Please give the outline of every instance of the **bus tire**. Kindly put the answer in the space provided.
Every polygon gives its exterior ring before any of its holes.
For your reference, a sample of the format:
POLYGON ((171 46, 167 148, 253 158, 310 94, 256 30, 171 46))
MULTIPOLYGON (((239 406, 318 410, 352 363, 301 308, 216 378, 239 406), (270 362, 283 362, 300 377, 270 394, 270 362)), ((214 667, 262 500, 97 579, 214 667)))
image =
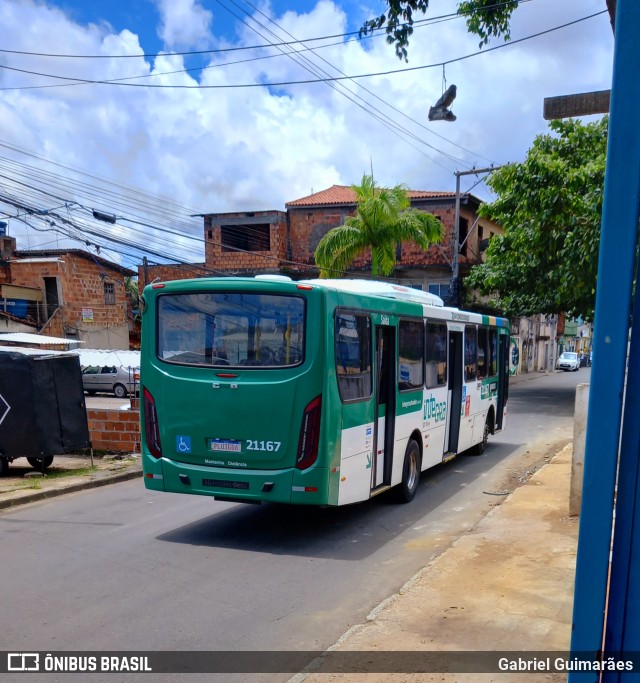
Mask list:
POLYGON ((397 498, 400 503, 408 503, 412 501, 416 494, 419 484, 421 469, 421 461, 420 448, 417 442, 412 438, 408 444, 405 454, 402 475, 402 480, 397 489, 397 498))
POLYGON ((483 432, 483 436, 482 440, 471 449, 470 452, 473 455, 481 455, 485 452, 488 442, 488 438, 491 430, 489 422, 489 416, 487 416, 484 427, 483 432))
POLYGON ((27 457, 27 459, 32 468, 36 470, 41 471, 50 467, 53 462, 54 456, 46 456, 41 459, 33 457, 27 457))

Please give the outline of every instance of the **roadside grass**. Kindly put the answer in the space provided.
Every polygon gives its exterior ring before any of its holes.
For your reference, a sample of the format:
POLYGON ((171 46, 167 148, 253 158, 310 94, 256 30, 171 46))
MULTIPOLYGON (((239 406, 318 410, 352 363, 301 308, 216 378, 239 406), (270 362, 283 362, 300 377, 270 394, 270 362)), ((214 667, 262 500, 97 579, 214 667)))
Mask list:
POLYGON ((67 470, 62 470, 50 469, 45 471, 45 476, 47 480, 56 479, 73 476, 84 476, 92 474, 98 470, 97 466, 89 466, 80 468, 67 470))
POLYGON ((96 467, 89 466, 70 470, 62 470, 50 469, 45 472, 45 478, 24 479, 18 483, 4 487, 0 487, 0 493, 4 493, 9 491, 28 490, 38 490, 42 489, 42 482, 46 480, 61 479, 66 477, 83 476, 87 476, 92 474, 99 469, 96 467))

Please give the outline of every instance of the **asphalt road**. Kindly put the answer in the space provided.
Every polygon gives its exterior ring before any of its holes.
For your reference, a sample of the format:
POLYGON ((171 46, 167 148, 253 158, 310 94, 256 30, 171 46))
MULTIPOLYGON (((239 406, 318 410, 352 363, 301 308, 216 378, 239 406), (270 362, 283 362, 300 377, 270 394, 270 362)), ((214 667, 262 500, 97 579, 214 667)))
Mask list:
MULTIPOLYGON (((66 496, 0 514, 2 648, 14 651, 97 650, 322 650, 336 641, 351 625, 362 622, 373 607, 398 590, 413 575, 470 528, 554 448, 571 440, 575 384, 588 381, 589 369, 576 373, 556 374, 514 384, 510 389, 507 430, 491 440, 483 457, 462 457, 423 474, 416 499, 409 505, 396 505, 386 495, 352 507, 321 509, 271 505, 251 506, 219 502, 205 498, 148 492, 138 480, 66 496)), ((177 680, 177 676, 153 676, 154 680, 177 680)))

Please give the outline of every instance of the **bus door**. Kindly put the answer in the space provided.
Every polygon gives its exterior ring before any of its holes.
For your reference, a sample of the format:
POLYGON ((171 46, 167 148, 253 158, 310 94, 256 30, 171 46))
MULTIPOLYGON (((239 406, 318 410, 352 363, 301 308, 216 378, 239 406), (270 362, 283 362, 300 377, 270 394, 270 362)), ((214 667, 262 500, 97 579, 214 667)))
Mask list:
POLYGON ((390 484, 394 441, 396 381, 395 374, 396 363, 395 336, 395 328, 390 326, 375 326, 375 375, 376 379, 375 398, 374 455, 371 489, 390 484))
POLYGON ((445 437, 445 446, 447 453, 456 454, 458 450, 458 445, 460 426, 461 409, 463 398, 463 332, 451 330, 448 331, 449 339, 448 370, 448 433, 445 437))
POLYGON ((503 427, 504 411, 508 395, 509 371, 509 351, 510 339, 509 335, 503 334, 499 336, 499 364, 497 413, 496 418, 496 430, 501 430, 503 427))

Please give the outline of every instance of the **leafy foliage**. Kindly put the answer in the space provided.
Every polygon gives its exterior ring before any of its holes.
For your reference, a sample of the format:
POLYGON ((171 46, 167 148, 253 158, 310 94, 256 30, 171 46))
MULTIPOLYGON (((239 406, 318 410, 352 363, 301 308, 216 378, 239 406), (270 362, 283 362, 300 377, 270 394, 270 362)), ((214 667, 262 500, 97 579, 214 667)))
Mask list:
POLYGON ((425 250, 443 238, 444 230, 441 221, 431 214, 411 208, 406 185, 396 185, 393 189, 378 188, 371 176, 364 175, 360 185, 353 185, 357 204, 355 215, 346 218, 344 224, 331 230, 320 240, 315 253, 315 260, 320 269, 320 277, 337 277, 343 274, 358 256, 370 248, 372 256, 372 275, 385 276, 392 274, 396 260, 396 245, 404 241, 412 241, 425 250))
MULTIPOLYGON (((505 40, 509 40, 509 22, 512 14, 518 5, 518 0, 462 0, 458 5, 458 13, 467 16, 467 27, 469 32, 480 37, 480 46, 485 45, 493 37, 504 36, 505 40)), ((429 0, 387 0, 388 7, 386 12, 374 19, 367 21, 360 30, 360 35, 367 35, 378 29, 386 26, 387 42, 395 46, 395 50, 398 57, 407 61, 407 48, 410 37, 413 33, 414 13, 420 13, 425 14, 429 6, 429 0)))
POLYGON ((523 163, 507 165, 493 172, 487 182, 499 197, 494 203, 481 205, 479 214, 503 226, 505 234, 494 236, 489 245, 485 263, 474 267, 465 281, 466 289, 474 288, 483 294, 495 297, 493 305, 514 316, 564 312, 570 315, 581 315, 588 319, 593 318, 604 182, 608 121, 608 116, 599 121, 585 125, 576 120, 550 122, 551 133, 538 136, 523 163))

